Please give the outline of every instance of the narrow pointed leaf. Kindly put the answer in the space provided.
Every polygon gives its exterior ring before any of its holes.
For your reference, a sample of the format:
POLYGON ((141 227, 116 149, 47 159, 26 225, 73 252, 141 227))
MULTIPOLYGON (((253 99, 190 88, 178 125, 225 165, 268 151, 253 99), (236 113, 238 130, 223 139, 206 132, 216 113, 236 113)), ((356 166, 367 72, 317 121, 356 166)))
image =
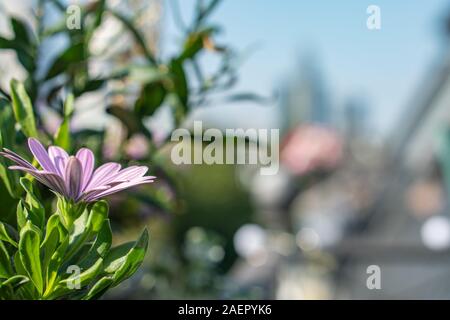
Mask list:
POLYGON ((45 209, 35 194, 32 182, 28 179, 24 177, 20 179, 20 183, 23 188, 26 192, 26 203, 28 207, 27 209, 28 215, 27 219, 32 221, 33 224, 37 226, 42 230, 43 230, 45 223, 45 209))
POLYGON ((103 277, 94 285, 88 293, 83 299, 84 300, 88 300, 97 299, 102 295, 113 285, 114 281, 111 277, 103 277))
POLYGON ((10 257, 2 241, 0 241, 0 279, 6 279, 12 276, 13 274, 13 269, 12 269, 10 257))
POLYGON ((145 256, 147 250, 148 242, 148 231, 145 229, 138 240, 135 242, 129 251, 125 253, 122 257, 121 255, 126 247, 127 249, 127 245, 124 245, 117 248, 113 248, 110 253, 110 254, 105 262, 105 271, 108 273, 113 273, 114 285, 116 285, 128 278, 133 274, 134 274, 141 264, 145 256))
POLYGON ((18 246, 16 240, 13 239, 14 235, 15 232, 13 228, 1 222, 0 223, 0 240, 6 242, 7 242, 16 247, 18 246))
POLYGON ((32 104, 23 84, 16 80, 12 80, 10 84, 13 109, 16 120, 20 125, 23 132, 27 137, 36 137, 38 136, 32 104))
POLYGON ((31 280, 39 293, 42 294, 44 286, 42 275, 41 261, 40 254, 40 242, 41 238, 39 232, 36 227, 32 225, 30 220, 21 231, 19 245, 19 249, 20 259, 26 272, 28 276, 31 280))

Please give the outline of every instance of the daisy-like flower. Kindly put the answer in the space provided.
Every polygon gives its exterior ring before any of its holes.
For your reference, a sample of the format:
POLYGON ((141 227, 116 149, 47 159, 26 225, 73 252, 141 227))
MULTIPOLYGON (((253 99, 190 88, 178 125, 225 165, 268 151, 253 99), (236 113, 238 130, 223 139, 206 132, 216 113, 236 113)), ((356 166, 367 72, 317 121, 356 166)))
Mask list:
POLYGON ((0 154, 18 164, 8 169, 16 170, 20 170, 28 173, 52 190, 66 199, 75 202, 92 202, 104 197, 128 188, 139 185, 154 182, 155 176, 144 176, 149 168, 145 166, 131 166, 122 170, 120 164, 111 162, 106 163, 94 170, 94 156, 92 151, 86 148, 79 149, 75 156, 69 156, 65 150, 56 146, 50 146, 47 151, 39 141, 33 138, 28 138, 28 145, 31 152, 42 168, 42 170, 38 170, 29 162, 10 150, 4 148, 0 154))

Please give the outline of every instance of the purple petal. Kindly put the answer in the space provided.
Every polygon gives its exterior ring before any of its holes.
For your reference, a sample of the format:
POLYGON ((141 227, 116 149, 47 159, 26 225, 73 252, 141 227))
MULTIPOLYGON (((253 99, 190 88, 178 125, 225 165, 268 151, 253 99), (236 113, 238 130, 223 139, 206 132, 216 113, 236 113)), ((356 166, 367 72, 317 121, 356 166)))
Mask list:
POLYGON ((82 148, 77 152, 76 157, 80 160, 82 167, 83 171, 82 178, 82 183, 81 190, 84 190, 91 178, 93 172, 94 166, 94 155, 92 151, 86 148, 82 148))
POLYGON ((58 173, 61 177, 64 177, 65 171, 65 167, 67 163, 69 156, 65 150, 59 147, 55 146, 49 146, 48 151, 49 157, 54 165, 58 173))
POLYGON ((120 164, 111 162, 109 163, 104 164, 95 170, 90 181, 84 190, 86 192, 97 187, 108 184, 111 180, 112 181, 119 171, 121 167, 120 164))
POLYGON ((41 177, 40 172, 43 172, 33 168, 26 167, 20 166, 9 166, 8 169, 13 170, 20 170, 25 172, 28 173, 34 177, 40 182, 44 184, 48 187, 50 188, 54 186, 50 186, 46 180, 41 177))
POLYGON ((26 167, 32 169, 32 168, 35 169, 30 162, 29 162, 21 157, 17 154, 8 149, 4 148, 4 152, 0 152, 0 154, 9 159, 13 161, 17 164, 21 166, 26 167))
POLYGON ((114 181, 119 180, 129 181, 139 177, 143 177, 148 170, 148 167, 144 166, 133 166, 122 170, 118 173, 114 179, 114 181))
POLYGON ((80 200, 86 200, 86 199, 96 195, 97 194, 106 190, 110 189, 112 187, 109 185, 104 185, 93 189, 91 189, 87 192, 84 192, 80 198, 80 200))
POLYGON ((107 189, 109 190, 102 191, 93 195, 86 197, 86 201, 90 202, 93 201, 97 200, 101 198, 123 190, 129 188, 143 184, 152 183, 156 177, 152 176, 148 176, 144 177, 141 177, 132 181, 125 182, 117 185, 114 187, 107 189))
POLYGON ((36 159, 45 171, 53 172, 56 173, 57 171, 52 162, 47 152, 40 142, 37 140, 33 138, 29 138, 28 141, 29 148, 32 153, 36 159))
POLYGON ((20 170, 28 173, 34 177, 37 180, 51 189, 55 191, 60 194, 65 196, 66 194, 64 183, 60 176, 54 173, 50 172, 42 171, 35 169, 31 169, 26 167, 14 166, 10 166, 9 169, 14 170, 20 170))
POLYGON ((76 157, 70 156, 66 167, 65 178, 65 185, 68 194, 71 199, 77 200, 80 195, 81 191, 82 175, 82 166, 80 161, 76 157))
POLYGON ((69 195, 66 187, 64 181, 61 176, 55 173, 48 172, 44 172, 40 171, 39 174, 41 177, 46 179, 55 187, 51 188, 58 193, 62 195, 67 197, 69 195))

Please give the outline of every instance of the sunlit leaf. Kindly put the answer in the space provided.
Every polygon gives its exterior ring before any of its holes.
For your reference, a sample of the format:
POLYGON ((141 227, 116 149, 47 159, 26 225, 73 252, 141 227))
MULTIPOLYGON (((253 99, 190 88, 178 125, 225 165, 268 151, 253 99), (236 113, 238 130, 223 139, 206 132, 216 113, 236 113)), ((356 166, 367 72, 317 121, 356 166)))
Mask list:
POLYGON ((38 136, 32 104, 23 84, 16 80, 12 80, 10 84, 11 88, 11 92, 12 102, 13 109, 16 120, 20 125, 22 130, 27 137, 36 137, 38 136))
POLYGON ((17 236, 15 233, 15 230, 10 226, 4 223, 0 222, 0 241, 3 241, 8 243, 14 246, 15 247, 17 247, 17 242, 14 238, 18 237, 17 236))
POLYGON ((54 140, 55 145, 59 146, 66 150, 70 150, 71 146, 70 122, 73 113, 74 107, 74 96, 72 94, 68 95, 68 96, 64 105, 64 116, 63 121, 57 131, 55 135, 54 140))
POLYGON ((135 111, 138 115, 143 116, 150 116, 160 107, 164 100, 166 94, 166 90, 164 86, 161 82, 152 82, 143 86, 139 97, 136 102, 135 107, 135 111))
POLYGON ((11 265, 11 261, 8 253, 2 241, 0 241, 0 278, 6 279, 13 275, 13 270, 11 265))
POLYGON ((42 275, 41 261, 40 254, 40 243, 41 239, 39 231, 30 221, 22 228, 20 234, 19 249, 20 259, 27 274, 40 294, 42 294, 44 286, 42 275))
POLYGON ((35 194, 32 182, 28 179, 24 177, 20 178, 20 183, 26 193, 25 203, 27 207, 26 210, 27 215, 25 216, 27 220, 30 220, 31 222, 42 230, 45 224, 45 208, 35 194))
POLYGON ((69 70, 69 66, 77 63, 84 62, 86 58, 85 49, 84 43, 80 42, 73 45, 66 49, 53 63, 46 75, 46 79, 50 79, 60 74, 69 70))

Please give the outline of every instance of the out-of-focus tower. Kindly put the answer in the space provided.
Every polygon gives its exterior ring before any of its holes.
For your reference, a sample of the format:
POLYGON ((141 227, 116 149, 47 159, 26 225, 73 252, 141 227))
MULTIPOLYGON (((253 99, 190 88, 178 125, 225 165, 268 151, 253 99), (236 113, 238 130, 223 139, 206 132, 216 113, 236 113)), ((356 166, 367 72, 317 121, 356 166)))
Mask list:
POLYGON ((281 111, 282 124, 283 129, 287 131, 300 123, 314 123, 329 126, 334 126, 333 112, 331 104, 327 99, 327 90, 317 61, 315 57, 308 55, 301 59, 298 74, 295 75, 293 80, 284 89, 284 93, 282 97, 282 106, 281 111))

